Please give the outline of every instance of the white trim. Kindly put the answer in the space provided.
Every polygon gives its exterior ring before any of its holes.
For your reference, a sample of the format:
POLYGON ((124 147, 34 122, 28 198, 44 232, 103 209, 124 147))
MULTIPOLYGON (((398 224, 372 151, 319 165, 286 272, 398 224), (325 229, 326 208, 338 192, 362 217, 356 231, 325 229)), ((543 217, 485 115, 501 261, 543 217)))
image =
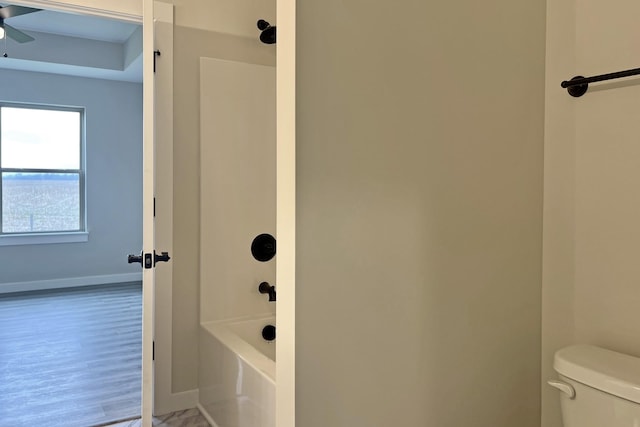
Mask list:
MULTIPOLYGON (((155 185, 156 207, 155 227, 156 251, 166 251, 173 255, 173 202, 174 198, 173 179, 173 4, 154 2, 155 38, 154 48, 160 51, 161 55, 157 60, 155 79, 155 164, 156 170, 155 185)), ((194 399, 190 393, 172 393, 172 360, 173 344, 172 335, 173 307, 172 303, 173 293, 173 262, 159 264, 156 269, 155 286, 155 307, 156 313, 154 326, 155 358, 153 370, 154 382, 153 415, 160 415, 195 407, 197 400, 197 393, 194 399)))
MULTIPOLYGON (((163 396, 165 400, 162 405, 163 411, 158 413, 155 413, 154 416, 160 416, 179 411, 195 408, 198 406, 199 394, 199 389, 194 389, 176 393, 173 393, 168 396, 163 396)), ((154 408, 154 411, 157 407, 157 403, 154 408)), ((155 398, 157 402, 157 392, 155 398)))
POLYGON ((173 24, 174 20, 174 8, 173 4, 156 1, 154 5, 154 20, 157 22, 162 22, 166 23, 173 24))
POLYGON ((70 243, 87 242, 89 239, 89 232, 59 232, 57 233, 44 233, 22 234, 10 234, 0 235, 0 246, 10 246, 26 245, 49 244, 70 243))
POLYGON ((276 282, 278 286, 278 302, 276 324, 278 335, 278 343, 276 347, 276 426, 281 427, 295 427, 295 347, 295 317, 296 219, 296 0, 277 0, 278 45, 277 50, 277 91, 276 95, 277 115, 277 151, 276 171, 277 177, 276 234, 278 245, 276 269, 276 282))
POLYGON ((5 283, 0 283, 0 294, 16 292, 57 289, 74 287, 121 283, 140 281, 142 280, 142 273, 137 272, 135 273, 130 273, 90 276, 33 281, 5 283))
POLYGON ((197 408, 203 416, 212 427, 219 427, 218 425, 213 419, 210 415, 200 403, 197 403, 197 408))

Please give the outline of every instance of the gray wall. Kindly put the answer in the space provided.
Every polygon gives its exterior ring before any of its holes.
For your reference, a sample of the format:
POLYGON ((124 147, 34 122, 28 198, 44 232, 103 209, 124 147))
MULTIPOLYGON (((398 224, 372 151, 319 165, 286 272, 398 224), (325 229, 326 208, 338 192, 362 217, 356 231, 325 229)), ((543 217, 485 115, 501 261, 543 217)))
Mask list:
POLYGON ((432 427, 536 427, 540 425, 541 254, 544 100, 545 2, 518 0, 435 2, 404 0, 393 2, 326 1, 297 3, 297 96, 296 351, 296 425, 307 427, 415 426, 432 427))
POLYGON ((200 56, 265 65, 275 65, 275 47, 261 44, 257 38, 245 38, 176 25, 174 36, 174 189, 174 250, 173 265, 173 325, 172 386, 174 393, 197 388, 197 380, 199 313, 200 190, 200 115, 199 72, 200 56))
POLYGON ((142 196, 142 89, 141 84, 18 71, 0 70, 0 100, 7 101, 82 106, 86 107, 86 151, 88 218, 89 242, 80 243, 12 246, 0 246, 0 283, 31 281, 140 272, 139 265, 127 265, 126 258, 127 253, 137 253, 141 250, 142 196))

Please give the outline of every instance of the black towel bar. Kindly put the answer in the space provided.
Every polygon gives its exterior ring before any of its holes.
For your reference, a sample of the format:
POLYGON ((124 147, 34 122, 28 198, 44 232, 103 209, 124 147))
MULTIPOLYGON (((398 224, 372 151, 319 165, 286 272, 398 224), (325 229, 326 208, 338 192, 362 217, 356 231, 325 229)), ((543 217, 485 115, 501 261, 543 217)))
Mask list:
POLYGON ((640 68, 636 68, 627 70, 590 77, 576 76, 570 80, 561 82, 561 87, 566 88, 569 94, 574 97, 579 97, 585 94, 590 83, 627 77, 636 75, 640 75, 640 68))

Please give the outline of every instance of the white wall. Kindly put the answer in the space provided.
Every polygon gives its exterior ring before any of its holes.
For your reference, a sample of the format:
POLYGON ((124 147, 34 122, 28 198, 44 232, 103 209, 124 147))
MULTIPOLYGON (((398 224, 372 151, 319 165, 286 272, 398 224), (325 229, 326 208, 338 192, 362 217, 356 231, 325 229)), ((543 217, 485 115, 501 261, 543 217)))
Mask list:
MULTIPOLYGON (((640 237, 640 190, 637 184, 640 178, 637 160, 640 156, 638 112, 640 108, 640 82, 637 78, 592 85, 585 96, 573 99, 559 86, 560 82, 579 74, 587 76, 638 67, 636 42, 640 33, 634 19, 640 12, 640 5, 630 0, 616 0, 605 4, 592 0, 580 0, 573 6, 549 2, 548 17, 547 88, 546 106, 547 114, 545 146, 545 226, 543 300, 543 381, 555 375, 552 369, 553 353, 561 347, 575 343, 589 343, 640 356, 640 314, 637 309, 640 299, 637 284, 640 277, 638 241, 640 237)), ((543 387, 543 427, 561 427, 561 422, 557 391, 543 387)))
POLYGON ((81 106, 86 107, 86 165, 87 205, 89 242, 45 245, 7 246, 0 247, 0 283, 7 283, 131 273, 140 273, 139 265, 128 265, 126 259, 128 253, 139 253, 141 247, 142 135, 142 86, 138 84, 0 69, 0 80, 4 82, 0 90, 0 100, 6 101, 60 105, 81 106))
POLYGON ((200 322, 206 322, 268 313, 275 314, 277 304, 258 292, 259 283, 264 281, 276 286, 275 277, 276 258, 266 262, 255 261, 250 250, 252 241, 258 234, 269 233, 275 237, 276 207, 275 75, 275 67, 205 58, 201 58, 200 65, 200 203, 200 322))
POLYGON ((301 427, 346 426, 529 427, 540 426, 540 312, 545 10, 543 2, 515 1, 473 2, 349 2, 332 0, 297 3, 297 75, 296 368, 296 422, 301 427))

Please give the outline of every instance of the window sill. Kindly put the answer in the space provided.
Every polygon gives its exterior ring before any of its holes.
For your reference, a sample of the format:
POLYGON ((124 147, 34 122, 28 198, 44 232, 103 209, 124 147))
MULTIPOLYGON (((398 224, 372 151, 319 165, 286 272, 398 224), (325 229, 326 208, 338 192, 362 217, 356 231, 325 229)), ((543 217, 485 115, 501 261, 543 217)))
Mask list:
POLYGON ((57 233, 18 234, 6 235, 0 235, 0 246, 34 245, 41 244, 50 244, 69 243, 88 242, 89 232, 59 232, 57 233))

